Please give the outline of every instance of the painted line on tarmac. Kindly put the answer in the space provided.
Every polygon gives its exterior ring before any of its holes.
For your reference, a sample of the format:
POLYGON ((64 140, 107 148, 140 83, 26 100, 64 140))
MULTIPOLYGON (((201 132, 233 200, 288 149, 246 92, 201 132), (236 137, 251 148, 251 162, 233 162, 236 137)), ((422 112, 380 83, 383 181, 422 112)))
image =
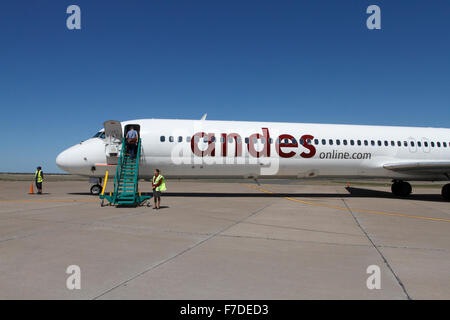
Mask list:
MULTIPOLYGON (((386 212, 370 210, 358 209, 353 209, 352 207, 351 211, 359 213, 365 213, 382 215, 399 217, 406 218, 424 220, 433 221, 446 222, 450 222, 450 219, 436 218, 430 217, 416 216, 397 213, 386 212)), ((348 212, 348 208, 338 206, 323 204, 316 203, 308 201, 301 200, 286 196, 282 198, 292 201, 316 207, 323 207, 340 210, 348 212)), ((242 184, 248 187, 258 191, 270 194, 275 194, 275 193, 266 189, 259 187, 254 186, 247 184, 242 184)))
POLYGON ((62 202, 98 202, 99 200, 78 199, 35 199, 25 200, 27 199, 23 199, 21 200, 0 200, 0 202, 6 202, 10 203, 19 202, 62 202))

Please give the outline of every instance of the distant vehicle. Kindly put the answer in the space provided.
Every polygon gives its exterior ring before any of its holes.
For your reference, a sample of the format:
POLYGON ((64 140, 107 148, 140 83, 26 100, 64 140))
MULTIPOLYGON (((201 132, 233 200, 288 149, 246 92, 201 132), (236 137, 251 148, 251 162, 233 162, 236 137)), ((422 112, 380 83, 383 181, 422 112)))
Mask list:
MULTIPOLYGON (((60 153, 55 162, 63 170, 73 174, 88 176, 97 183, 90 191, 96 195, 100 190, 99 184, 106 171, 114 173, 125 134, 131 125, 137 130, 141 139, 141 155, 139 165, 139 178, 151 179, 155 168, 160 168, 166 177, 193 178, 278 178, 295 179, 319 177, 331 179, 336 178, 354 179, 359 178, 388 178, 393 180, 392 191, 397 196, 407 196, 413 191, 408 181, 450 181, 450 129, 411 127, 321 124, 261 122, 227 121, 211 121, 204 118, 199 120, 145 119, 121 122, 112 120, 104 122, 104 127, 91 138, 60 153)), ((450 183, 441 188, 443 197, 450 200, 450 183)))

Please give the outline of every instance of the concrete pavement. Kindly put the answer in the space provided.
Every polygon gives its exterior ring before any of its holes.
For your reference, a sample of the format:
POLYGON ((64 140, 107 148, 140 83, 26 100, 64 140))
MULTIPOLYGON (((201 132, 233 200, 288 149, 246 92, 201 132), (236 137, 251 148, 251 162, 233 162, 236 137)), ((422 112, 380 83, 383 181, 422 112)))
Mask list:
MULTIPOLYGON (((89 184, 81 181, 54 181, 45 183, 44 196, 28 195, 29 182, 0 182, 0 299, 408 299, 450 299, 450 203, 441 200, 438 189, 427 188, 417 189, 411 199, 397 199, 391 196, 386 187, 346 187, 333 184, 270 184, 179 181, 169 181, 169 191, 163 198, 161 211, 147 207, 129 208, 101 207, 98 198, 88 195, 89 184), (81 270, 81 290, 68 290, 66 269, 69 265, 78 265, 81 270), (366 268, 371 265, 379 266, 381 273, 381 290, 368 290, 366 268)), ((143 182, 140 190, 150 190, 149 183, 143 182)))

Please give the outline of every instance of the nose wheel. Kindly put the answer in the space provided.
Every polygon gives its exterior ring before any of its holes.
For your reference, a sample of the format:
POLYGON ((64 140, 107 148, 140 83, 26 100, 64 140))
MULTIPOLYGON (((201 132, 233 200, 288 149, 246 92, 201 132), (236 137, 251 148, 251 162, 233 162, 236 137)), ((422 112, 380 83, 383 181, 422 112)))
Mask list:
POLYGON ((98 184, 94 185, 93 185, 90 190, 90 193, 93 195, 99 195, 101 191, 102 187, 98 184))
POLYGON ((411 186, 408 182, 400 181, 394 181, 391 188, 393 194, 397 196, 404 197, 405 197, 410 195, 412 191, 412 187, 411 186))

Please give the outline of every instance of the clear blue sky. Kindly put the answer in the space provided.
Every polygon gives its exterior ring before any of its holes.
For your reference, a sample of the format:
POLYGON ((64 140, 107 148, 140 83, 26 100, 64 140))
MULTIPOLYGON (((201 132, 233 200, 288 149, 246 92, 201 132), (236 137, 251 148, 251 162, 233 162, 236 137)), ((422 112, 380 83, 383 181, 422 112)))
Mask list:
POLYGON ((60 172, 55 165, 55 158, 60 151, 93 135, 107 119, 125 120, 139 118, 183 118, 198 119, 207 111, 209 119, 282 121, 450 127, 450 1, 378 1, 346 0, 289 1, 233 0, 178 1, 144 0, 138 1, 70 0, 10 1, 0 2, 0 102, 3 131, 7 133, 0 150, 0 171, 29 172, 41 164, 46 172, 60 172), (82 12, 82 30, 72 32, 66 28, 66 8, 72 4, 80 5, 82 12), (374 3, 381 7, 382 29, 370 31, 366 27, 366 7, 374 3))

